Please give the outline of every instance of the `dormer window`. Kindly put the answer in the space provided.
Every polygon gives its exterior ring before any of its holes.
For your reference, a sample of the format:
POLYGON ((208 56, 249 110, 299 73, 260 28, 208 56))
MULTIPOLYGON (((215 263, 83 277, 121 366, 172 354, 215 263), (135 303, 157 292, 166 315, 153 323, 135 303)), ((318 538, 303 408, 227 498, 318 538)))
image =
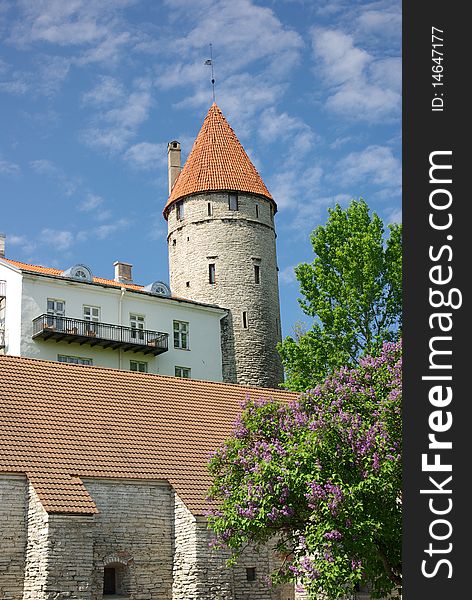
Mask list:
POLYGON ((229 210, 235 211, 239 211, 238 200, 238 195, 235 193, 229 193, 228 198, 229 210))
POLYGON ((62 274, 63 277, 71 278, 76 280, 83 281, 92 282, 93 280, 91 269, 85 265, 81 264, 77 264, 65 270, 62 274))

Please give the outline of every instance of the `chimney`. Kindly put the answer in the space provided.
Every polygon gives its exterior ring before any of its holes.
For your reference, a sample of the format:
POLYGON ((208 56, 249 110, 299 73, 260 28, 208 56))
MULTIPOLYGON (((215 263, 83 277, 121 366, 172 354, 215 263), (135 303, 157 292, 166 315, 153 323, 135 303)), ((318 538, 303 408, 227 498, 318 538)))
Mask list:
POLYGON ((181 170, 181 150, 180 143, 174 140, 168 143, 168 176, 169 196, 177 177, 181 170))
POLYGON ((131 264, 119 261, 116 261, 113 263, 115 270, 114 280, 121 283, 132 283, 132 266, 131 264))
POLYGON ((0 234, 0 258, 4 258, 5 256, 5 238, 6 238, 5 234, 1 233, 0 234))

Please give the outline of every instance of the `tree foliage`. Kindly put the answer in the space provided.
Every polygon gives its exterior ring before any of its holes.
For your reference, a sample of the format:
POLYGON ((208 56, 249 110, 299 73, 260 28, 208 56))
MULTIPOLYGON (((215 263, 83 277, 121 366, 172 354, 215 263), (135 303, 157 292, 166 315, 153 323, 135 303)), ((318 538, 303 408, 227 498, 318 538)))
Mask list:
POLYGON ((298 330, 295 337, 288 337, 278 346, 286 374, 285 388, 303 391, 324 380, 327 374, 344 365, 355 365, 361 356, 378 353, 384 341, 393 341, 398 338, 401 322, 402 290, 402 231, 400 225, 389 225, 390 235, 386 240, 383 222, 375 213, 370 214, 368 205, 362 200, 352 202, 345 211, 338 205, 329 211, 329 217, 325 226, 320 226, 310 235, 315 257, 312 264, 300 264, 295 270, 303 298, 299 302, 304 312, 314 319, 312 328, 306 332, 298 330))
POLYGON ((333 600, 351 594, 357 582, 370 584, 373 598, 380 598, 398 589, 401 581, 401 342, 384 344, 379 357, 364 357, 356 369, 343 368, 291 404, 247 399, 233 437, 212 456, 209 467, 214 481, 209 495, 217 507, 209 517, 209 525, 214 531, 216 545, 231 549, 235 559, 248 544, 272 544, 283 559, 283 564, 272 576, 275 582, 296 580, 304 586, 312 599, 322 592, 327 600, 333 600))

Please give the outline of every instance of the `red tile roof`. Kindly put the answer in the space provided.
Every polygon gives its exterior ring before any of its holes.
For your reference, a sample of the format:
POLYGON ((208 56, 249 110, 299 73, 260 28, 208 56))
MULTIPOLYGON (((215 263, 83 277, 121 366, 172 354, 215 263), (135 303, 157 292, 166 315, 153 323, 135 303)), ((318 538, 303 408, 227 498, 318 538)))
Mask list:
MULTIPOLYGON (((5 258, 1 259, 22 270, 45 275, 60 276, 63 274, 64 270, 40 266, 41 265, 33 265, 5 258)), ((98 277, 93 277, 93 283, 108 285, 116 287, 124 287, 133 290, 143 290, 144 286, 133 284, 122 283, 117 281, 98 277)))
POLYGON ((102 477, 165 480, 169 482, 193 513, 202 514, 210 481, 206 466, 209 453, 221 445, 230 434, 240 409, 240 403, 248 394, 254 399, 271 397, 283 401, 295 400, 296 394, 284 391, 121 371, 112 369, 65 364, 18 357, 0 356, 0 472, 25 473, 31 481, 46 510, 50 512, 79 513, 92 513, 97 510, 79 477, 102 477))
POLYGON ((180 198, 192 194, 209 191, 227 190, 253 193, 264 196, 273 202, 276 209, 275 202, 235 134, 217 105, 213 103, 209 110, 187 160, 172 189, 171 193, 164 209, 164 217, 170 205, 180 198))

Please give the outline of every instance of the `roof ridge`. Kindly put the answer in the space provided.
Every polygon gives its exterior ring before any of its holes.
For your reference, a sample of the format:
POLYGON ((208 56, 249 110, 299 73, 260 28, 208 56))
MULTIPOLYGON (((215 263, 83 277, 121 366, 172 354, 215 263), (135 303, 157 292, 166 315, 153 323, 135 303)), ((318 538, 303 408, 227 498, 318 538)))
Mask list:
POLYGON ((15 360, 19 360, 23 362, 31 362, 41 364, 46 363, 55 367, 60 366, 60 368, 71 369, 79 368, 80 369, 93 369, 96 371, 103 371, 123 374, 126 377, 156 377, 165 380, 184 382, 184 385, 198 384, 202 383, 208 385, 225 386, 240 389, 247 389, 269 391, 275 391, 279 393, 294 394, 298 394, 282 388, 263 388, 259 386, 255 386, 218 381, 190 378, 184 378, 168 375, 153 373, 146 373, 131 371, 98 365, 84 365, 69 363, 62 363, 52 360, 34 358, 22 356, 4 355, 0 355, 0 361, 8 359, 15 360))

